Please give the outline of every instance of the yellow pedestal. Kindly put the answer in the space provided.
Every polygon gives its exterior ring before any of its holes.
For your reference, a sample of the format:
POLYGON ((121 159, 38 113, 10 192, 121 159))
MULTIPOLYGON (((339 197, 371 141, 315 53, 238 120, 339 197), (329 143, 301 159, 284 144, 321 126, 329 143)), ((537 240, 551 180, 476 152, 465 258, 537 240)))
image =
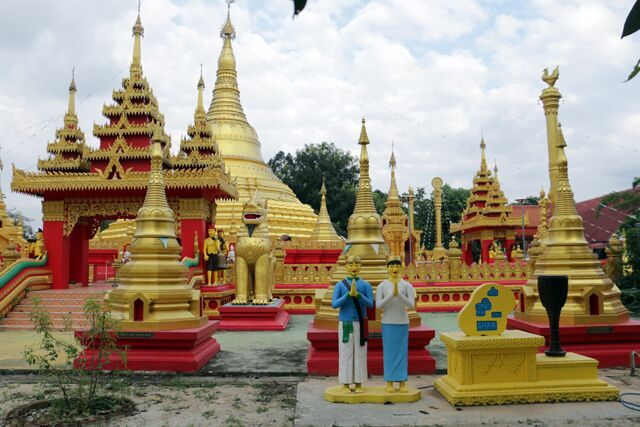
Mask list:
POLYGON ((483 336, 469 337, 462 333, 444 333, 439 336, 448 348, 448 375, 437 379, 434 383, 435 389, 443 395, 448 402, 455 406, 510 404, 523 403, 618 400, 619 390, 598 378, 597 366, 598 362, 594 359, 568 352, 566 357, 548 357, 543 354, 537 354, 537 349, 544 344, 544 337, 521 331, 505 331, 500 336, 483 336))
POLYGON ((420 400, 421 396, 421 392, 417 388, 407 385, 406 388, 407 391, 402 393, 398 391, 394 392, 387 392, 385 386, 375 386, 363 387, 364 393, 345 392, 342 385, 326 388, 324 395, 325 400, 335 403, 346 403, 350 404, 367 403, 377 403, 381 404, 388 403, 411 403, 420 400))

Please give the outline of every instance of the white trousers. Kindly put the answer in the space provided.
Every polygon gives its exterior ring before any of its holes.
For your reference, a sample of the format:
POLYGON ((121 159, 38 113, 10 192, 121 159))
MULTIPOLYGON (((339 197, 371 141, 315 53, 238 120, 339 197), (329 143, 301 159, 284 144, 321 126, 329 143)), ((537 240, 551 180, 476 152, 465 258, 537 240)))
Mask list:
POLYGON ((353 333, 350 334, 348 342, 343 342, 343 322, 340 321, 338 327, 339 351, 339 367, 338 382, 341 384, 363 383, 367 378, 367 344, 360 346, 360 322, 353 322, 353 333))

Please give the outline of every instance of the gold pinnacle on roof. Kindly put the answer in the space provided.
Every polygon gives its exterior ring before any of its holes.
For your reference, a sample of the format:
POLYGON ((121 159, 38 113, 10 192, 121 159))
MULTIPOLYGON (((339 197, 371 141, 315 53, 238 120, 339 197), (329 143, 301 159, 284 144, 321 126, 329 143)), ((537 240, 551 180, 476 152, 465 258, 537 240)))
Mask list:
POLYGON ((486 148, 486 144, 482 135, 480 144, 481 150, 481 163, 480 172, 482 172, 486 175, 488 170, 486 158, 486 151, 485 153, 486 148))
POLYGON ((48 159, 38 160, 38 169, 42 171, 55 172, 85 172, 89 170, 89 165, 87 161, 83 159, 83 153, 86 147, 84 133, 78 126, 79 121, 76 113, 75 104, 75 97, 77 90, 75 79, 75 67, 72 70, 72 78, 69 86, 68 107, 63 119, 63 127, 56 130, 55 141, 47 145, 48 159))
POLYGON ((216 215, 216 225, 223 228, 229 227, 233 211, 242 212, 242 202, 249 199, 253 190, 258 187, 261 195, 269 200, 268 209, 269 232, 271 236, 289 235, 293 237, 308 238, 316 225, 317 217, 310 206, 301 203, 291 189, 277 178, 262 157, 261 144, 255 130, 249 123, 241 105, 237 78, 236 61, 232 45, 232 41, 236 34, 228 10, 226 21, 221 30, 222 48, 218 61, 218 66, 212 100, 207 115, 207 120, 214 134, 220 151, 230 175, 236 179, 239 197, 237 201, 218 200, 216 215))
POLYGON ((537 258, 534 275, 523 289, 525 300, 525 311, 515 310, 515 318, 538 323, 547 323, 546 312, 539 298, 537 290, 537 278, 542 275, 565 275, 569 277, 569 294, 560 318, 560 325, 581 325, 619 323, 628 320, 629 314, 620 301, 620 292, 603 270, 596 256, 589 247, 584 235, 583 219, 577 212, 568 174, 568 164, 565 152, 566 143, 560 126, 556 130, 558 144, 556 148, 556 198, 553 207, 553 215, 550 222, 549 235, 541 255, 537 258))
POLYGON ((202 327, 207 321, 207 316, 200 316, 200 291, 191 289, 187 282, 188 269, 181 261, 181 247, 177 240, 175 219, 166 197, 163 168, 163 136, 160 128, 156 127, 152 138, 151 155, 151 169, 148 176, 148 185, 143 206, 139 209, 136 220, 136 229, 130 248, 130 261, 120 268, 120 285, 105 297, 111 308, 112 315, 120 319, 123 330, 135 331, 162 330, 202 327))
POLYGON ((331 221, 326 204, 326 194, 327 192, 324 177, 323 179, 321 190, 321 201, 317 223, 309 239, 313 241, 342 241, 342 240, 337 233, 331 221))
POLYGON ((144 35, 144 29, 141 22, 140 13, 140 8, 138 8, 138 13, 137 18, 133 27, 132 28, 132 32, 134 39, 134 44, 133 49, 131 69, 133 70, 134 67, 141 67, 141 39, 144 35))
POLYGON ((434 177, 431 182, 433 189, 432 193, 435 215, 435 227, 436 225, 435 235, 436 239, 432 255, 433 260, 438 261, 447 258, 447 252, 442 243, 442 198, 443 192, 442 188, 443 184, 443 180, 439 177, 434 177))
POLYGON ((382 216, 383 225, 382 230, 382 235, 389 248, 391 255, 399 257, 406 263, 405 256, 405 246, 406 242, 409 237, 409 230, 408 217, 402 208, 402 204, 397 186, 396 180, 395 169, 397 165, 393 148, 389 162, 389 166, 391 170, 391 180, 387 198, 382 216))
POLYGON ((174 168, 192 168, 196 167, 211 168, 219 168, 224 170, 224 162, 220 153, 212 131, 206 119, 206 114, 203 102, 203 93, 205 86, 204 80, 201 72, 197 87, 198 89, 197 104, 194 115, 194 124, 187 127, 187 137, 182 138, 180 144, 180 150, 177 156, 172 157, 172 164, 174 168))

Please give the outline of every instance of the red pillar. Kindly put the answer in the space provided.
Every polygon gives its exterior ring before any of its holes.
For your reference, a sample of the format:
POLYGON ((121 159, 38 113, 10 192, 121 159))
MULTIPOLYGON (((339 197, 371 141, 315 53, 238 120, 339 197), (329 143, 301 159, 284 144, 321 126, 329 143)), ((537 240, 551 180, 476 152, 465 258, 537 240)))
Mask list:
POLYGON ((507 258, 507 261, 512 262, 513 260, 512 255, 511 257, 513 247, 515 243, 515 240, 507 239, 505 241, 505 254, 507 258))
POLYGON ((493 244, 493 240, 481 240, 482 255, 481 256, 481 263, 489 263, 489 250, 492 244, 493 244))
POLYGON ((88 286, 89 272, 89 225, 84 221, 80 221, 75 225, 74 229, 69 237, 69 281, 79 283, 83 286, 88 286))
POLYGON ((43 221, 43 235, 48 258, 48 263, 52 272, 52 289, 67 289, 69 282, 69 238, 64 236, 64 221, 43 221))
MULTIPOLYGON (((195 234, 197 231, 198 237, 198 245, 202 254, 203 242, 207 232, 206 227, 206 220, 202 219, 181 219, 181 235, 182 257, 188 257, 193 258, 195 254, 194 247, 195 234)), ((201 258, 201 264, 202 262, 202 256, 201 258)))

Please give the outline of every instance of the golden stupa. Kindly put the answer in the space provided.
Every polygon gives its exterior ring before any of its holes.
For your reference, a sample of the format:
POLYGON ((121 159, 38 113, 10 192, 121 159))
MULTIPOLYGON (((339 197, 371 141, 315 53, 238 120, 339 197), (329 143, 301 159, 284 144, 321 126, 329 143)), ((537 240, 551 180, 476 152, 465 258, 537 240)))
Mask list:
POLYGON ((326 242, 332 241, 341 242, 341 238, 337 233, 330 218, 326 204, 326 194, 327 192, 324 177, 323 179, 321 190, 321 202, 317 222, 309 239, 313 241, 326 242))
POLYGON ((382 235, 389 248, 391 255, 399 257, 403 260, 403 265, 405 262, 405 246, 406 242, 409 237, 409 219, 407 214, 402 208, 402 204, 396 181, 395 169, 397 164, 393 150, 389 162, 389 166, 391 169, 391 181, 387 199, 385 203, 385 208, 382 214, 382 235))
MULTIPOLYGON (((361 258, 362 266, 360 276, 371 284, 375 289, 379 283, 388 278, 388 272, 386 268, 387 259, 389 255, 389 249, 382 235, 382 218, 377 212, 374 204, 369 173, 369 159, 367 149, 369 142, 363 117, 360 137, 358 143, 361 147, 360 160, 360 174, 354 211, 348 221, 348 236, 345 247, 338 260, 336 270, 331 279, 331 284, 323 295, 317 310, 314 322, 315 328, 338 329, 338 310, 332 308, 332 299, 333 289, 336 283, 348 276, 345 266, 347 257, 356 255, 361 258)), ((411 325, 416 326, 420 324, 420 319, 415 310, 410 310, 409 315, 411 325)), ((372 329, 380 329, 380 320, 368 322, 372 329)), ((377 319, 382 318, 378 313, 377 319)))
POLYGON ((158 125, 152 138, 151 155, 151 169, 149 173, 148 186, 143 206, 139 209, 136 220, 136 229, 130 248, 130 261, 120 268, 120 285, 106 296, 106 300, 110 307, 113 316, 121 320, 121 326, 123 331, 153 331, 204 327, 208 320, 207 316, 200 316, 200 292, 190 288, 187 281, 188 269, 181 261, 181 248, 176 236, 176 225, 174 215, 167 202, 162 165, 163 161, 162 134, 158 125))
POLYGON ((274 236, 287 235, 300 238, 309 238, 316 224, 317 218, 312 208, 308 205, 301 203, 291 189, 277 178, 262 157, 261 146, 256 131, 248 122, 240 102, 235 58, 232 47, 232 41, 235 37, 235 30, 228 15, 220 34, 224 44, 218 60, 217 78, 213 92, 213 98, 207 114, 207 120, 211 127, 227 169, 236 181, 239 198, 233 201, 217 200, 216 227, 229 229, 233 215, 239 216, 242 211, 242 203, 250 199, 253 192, 258 190, 262 196, 268 199, 269 235, 274 236))
MULTIPOLYGON (((543 252, 537 257, 534 275, 523 289, 525 304, 524 310, 515 310, 515 319, 538 323, 546 323, 548 318, 537 291, 537 278, 542 275, 566 275, 569 279, 569 291, 566 303, 561 312, 560 325, 582 325, 619 323, 628 320, 629 314, 620 299, 620 291, 606 274, 596 256, 589 247, 584 235, 583 220, 577 211, 568 175, 568 164, 565 152, 566 143, 561 128, 558 124, 555 132, 551 133, 549 144, 556 143, 556 153, 548 159, 553 163, 551 188, 556 190, 553 201, 553 212, 547 238, 544 242, 543 252)), ((545 113, 548 122, 557 123, 557 102, 549 103, 544 100, 544 95, 550 93, 548 88, 543 91, 545 113), (550 115, 547 111, 548 107, 555 109, 555 113, 550 115)), ((557 101, 561 96, 553 86, 558 77, 557 68, 552 79, 545 80, 554 91, 557 101)))

